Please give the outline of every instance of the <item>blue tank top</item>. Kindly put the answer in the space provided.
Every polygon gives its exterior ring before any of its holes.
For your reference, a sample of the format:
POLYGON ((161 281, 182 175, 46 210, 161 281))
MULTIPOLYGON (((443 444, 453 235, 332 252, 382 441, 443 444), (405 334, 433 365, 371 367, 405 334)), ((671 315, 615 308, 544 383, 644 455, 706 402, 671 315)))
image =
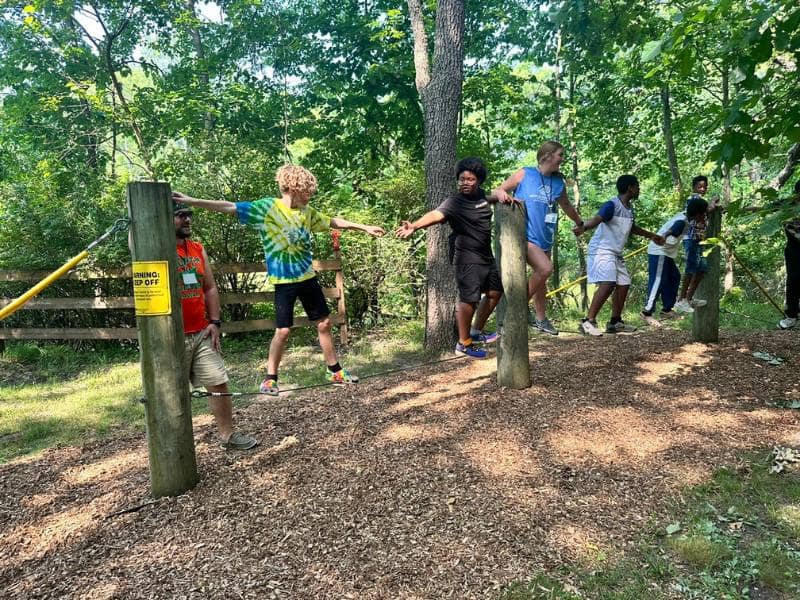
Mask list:
POLYGON ((536 167, 523 167, 524 175, 514 194, 516 198, 524 201, 527 215, 527 223, 526 230, 527 240, 543 250, 548 251, 552 248, 558 216, 558 200, 564 189, 564 180, 559 176, 554 174, 547 176, 543 176, 536 167))

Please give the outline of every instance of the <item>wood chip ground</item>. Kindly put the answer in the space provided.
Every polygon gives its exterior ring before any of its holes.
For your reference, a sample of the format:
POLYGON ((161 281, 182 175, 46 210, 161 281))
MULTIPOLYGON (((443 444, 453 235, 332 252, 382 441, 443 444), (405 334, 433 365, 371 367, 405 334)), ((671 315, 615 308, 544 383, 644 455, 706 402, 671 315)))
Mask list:
POLYGON ((495 361, 455 361, 363 381, 357 387, 329 388, 256 401, 235 415, 240 430, 256 435, 262 443, 254 453, 223 452, 216 444, 214 427, 207 416, 194 420, 201 481, 189 494, 148 504, 133 512, 107 516, 149 502, 146 440, 126 434, 80 447, 63 447, 0 467, 0 596, 7 598, 350 598, 366 599, 493 598, 508 582, 583 561, 600 550, 623 554, 650 523, 658 522, 669 500, 722 465, 735 465, 742 451, 800 444, 800 411, 769 406, 800 399, 796 332, 726 333, 718 345, 693 344, 685 332, 661 331, 629 336, 534 338, 531 349, 532 387, 522 391, 498 388, 494 380, 495 361), (781 366, 770 366, 750 354, 761 350, 787 359, 781 366))

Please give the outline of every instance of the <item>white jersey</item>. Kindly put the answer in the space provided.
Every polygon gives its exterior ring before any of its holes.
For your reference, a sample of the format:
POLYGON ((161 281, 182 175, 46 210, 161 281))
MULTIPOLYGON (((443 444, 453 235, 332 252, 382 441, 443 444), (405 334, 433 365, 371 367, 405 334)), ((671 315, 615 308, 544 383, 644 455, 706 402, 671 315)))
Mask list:
POLYGON ((634 221, 633 210, 623 205, 619 197, 615 196, 601 206, 597 213, 603 220, 598 226, 588 245, 588 254, 612 254, 621 255, 629 237, 634 221))
POLYGON ((647 253, 658 256, 663 255, 671 258, 675 261, 680 251, 681 245, 681 241, 689 228, 688 220, 684 212, 675 215, 671 218, 659 229, 657 233, 665 238, 665 243, 662 247, 652 241, 648 244, 647 253))

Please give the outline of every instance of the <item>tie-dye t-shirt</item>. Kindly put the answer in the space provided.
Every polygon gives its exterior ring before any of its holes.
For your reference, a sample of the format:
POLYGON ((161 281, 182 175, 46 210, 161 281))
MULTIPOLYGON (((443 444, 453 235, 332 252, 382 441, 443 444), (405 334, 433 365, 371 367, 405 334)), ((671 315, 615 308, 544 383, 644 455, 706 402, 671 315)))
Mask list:
POLYGON ((274 284, 294 283, 310 279, 315 276, 312 266, 313 240, 312 233, 330 230, 330 218, 308 206, 298 209, 290 209, 277 198, 265 198, 251 202, 236 202, 237 214, 239 222, 257 229, 263 248, 269 281, 274 284))

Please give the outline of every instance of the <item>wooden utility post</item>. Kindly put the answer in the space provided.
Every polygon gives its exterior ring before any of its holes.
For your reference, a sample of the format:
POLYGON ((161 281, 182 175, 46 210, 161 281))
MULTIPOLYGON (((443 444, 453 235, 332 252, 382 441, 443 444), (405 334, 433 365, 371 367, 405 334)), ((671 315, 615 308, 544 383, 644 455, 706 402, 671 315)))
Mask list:
POLYGON ((138 182, 127 185, 134 291, 144 392, 152 494, 156 497, 178 495, 194 487, 198 480, 192 425, 188 377, 183 367, 184 341, 181 305, 177 282, 177 257, 170 185, 159 182, 138 182))
MULTIPOLYGON (((696 307, 693 314, 692 333, 694 341, 707 343, 719 341, 719 310, 720 288, 720 248, 716 246, 707 258, 709 268, 696 290, 695 297, 707 300, 707 304, 702 307, 696 307)), ((709 213, 706 234, 706 238, 715 238, 719 236, 721 229, 721 210, 717 209, 709 213)), ((705 252, 708 248, 701 245, 701 251, 705 252)))
POLYGON ((519 204, 508 205, 496 204, 495 215, 497 260, 504 289, 504 308, 502 314, 502 332, 497 345, 497 385, 520 389, 530 387, 530 376, 527 317, 528 313, 528 299, 527 295, 525 213, 524 206, 519 204))

